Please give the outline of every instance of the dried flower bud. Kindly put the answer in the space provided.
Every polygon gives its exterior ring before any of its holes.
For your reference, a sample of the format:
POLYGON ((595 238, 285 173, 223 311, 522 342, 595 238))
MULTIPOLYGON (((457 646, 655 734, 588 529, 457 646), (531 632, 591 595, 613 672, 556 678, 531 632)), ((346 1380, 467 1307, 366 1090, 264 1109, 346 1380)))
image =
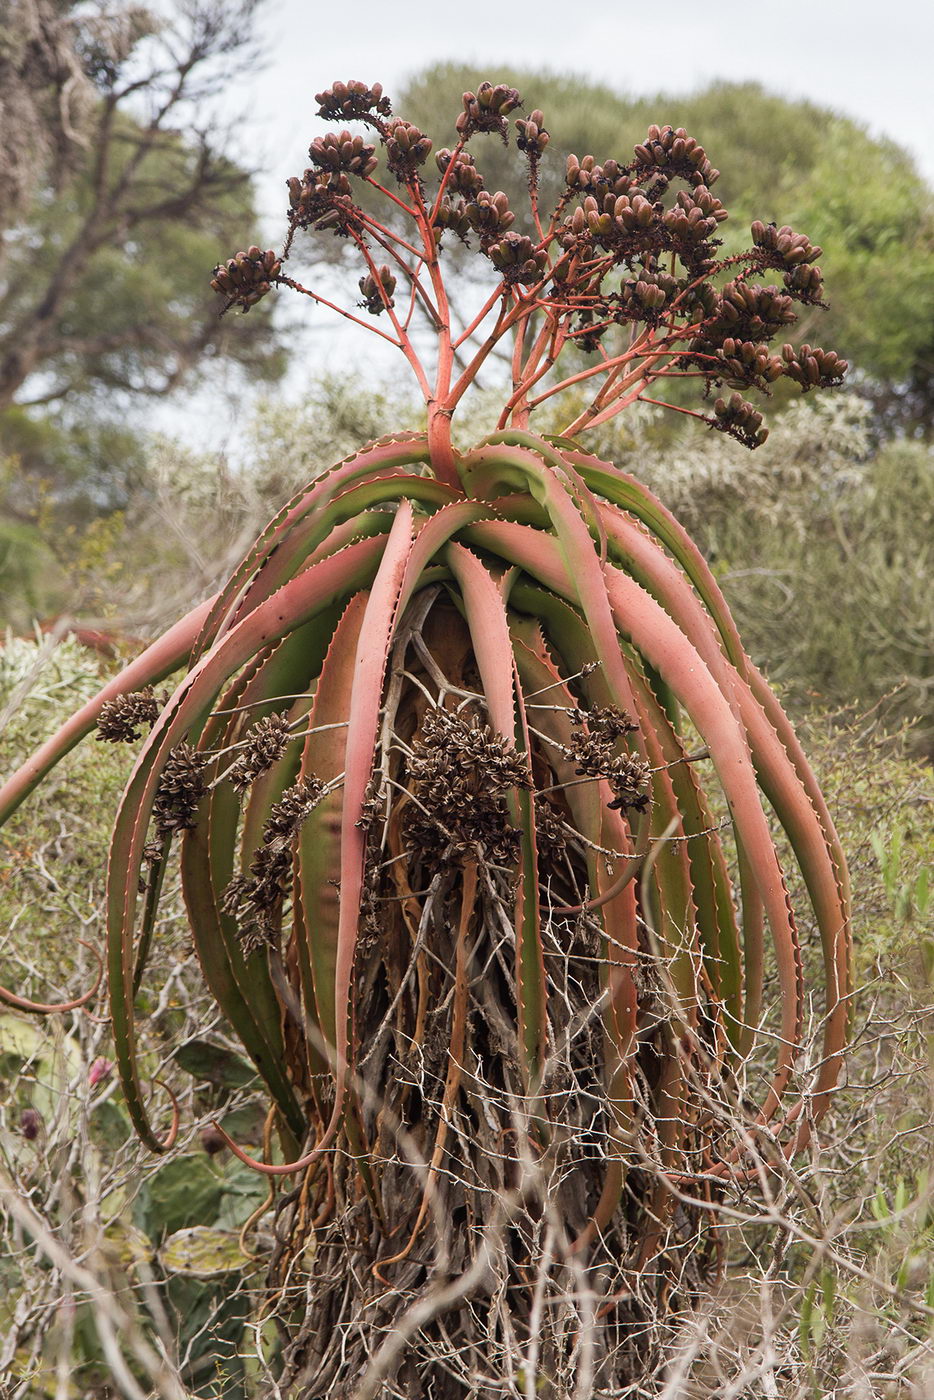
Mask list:
POLYGON ((114 1068, 114 1063, 105 1057, 97 1057, 89 1067, 88 1076, 88 1084, 92 1089, 110 1076, 114 1068))
POLYGON ((161 706, 150 686, 141 691, 125 694, 103 704, 97 720, 97 740, 116 744, 139 740, 141 726, 150 727, 157 719, 161 706))
POLYGON ((205 791, 203 772, 207 758, 184 741, 171 750, 161 776, 154 803, 153 812, 157 834, 163 838, 179 831, 191 829, 195 824, 196 809, 205 791))

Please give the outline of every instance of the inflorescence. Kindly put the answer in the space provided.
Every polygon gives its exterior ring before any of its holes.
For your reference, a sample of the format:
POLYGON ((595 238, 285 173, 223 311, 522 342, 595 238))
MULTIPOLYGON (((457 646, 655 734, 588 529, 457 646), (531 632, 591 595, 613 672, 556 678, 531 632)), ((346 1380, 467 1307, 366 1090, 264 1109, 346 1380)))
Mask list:
MULTIPOLYGON (((337 83, 317 96, 319 116, 334 122, 357 121, 367 127, 366 136, 344 129, 314 139, 305 175, 289 179, 289 236, 282 255, 252 247, 215 269, 213 285, 229 307, 248 309, 277 284, 323 300, 282 273, 296 231, 329 231, 353 241, 368 267, 359 281, 363 309, 375 317, 393 309, 399 280, 411 282, 411 307, 429 300, 420 274, 436 261, 448 233, 487 261, 500 278, 503 311, 519 309, 510 326, 542 319, 554 328, 545 369, 569 342, 586 355, 603 355, 607 375, 641 355, 640 383, 619 408, 660 380, 689 374, 735 393, 716 399, 712 414, 692 414, 755 449, 768 435, 759 412, 742 398, 742 390, 766 393, 783 376, 804 390, 840 385, 848 364, 832 351, 784 343, 777 353, 771 343, 797 321, 796 305, 822 305, 821 248, 790 227, 754 220, 748 250, 723 259, 718 231, 729 213, 711 189, 719 175, 701 145, 682 128, 653 125, 628 160, 567 157, 564 191, 547 223, 538 216, 538 170, 551 139, 541 110, 514 119, 516 147, 526 163, 531 217, 525 230, 515 227, 517 215, 504 191, 489 191, 467 143, 490 132, 509 143, 511 115, 523 106, 519 92, 505 84, 484 83, 463 95, 455 148, 435 151, 435 189, 427 176, 432 140, 394 112, 380 85, 337 83), (391 217, 384 226, 371 214, 373 190, 394 201, 391 217), (418 237, 401 238, 400 208, 418 224, 418 237), (382 184, 381 164, 404 192, 401 200, 382 184), (377 250, 391 250, 394 262, 376 261, 377 250), (410 259, 420 237, 424 253, 410 259)), ((540 398, 559 391, 545 381, 540 398)), ((610 415, 601 401, 601 422, 610 415)))

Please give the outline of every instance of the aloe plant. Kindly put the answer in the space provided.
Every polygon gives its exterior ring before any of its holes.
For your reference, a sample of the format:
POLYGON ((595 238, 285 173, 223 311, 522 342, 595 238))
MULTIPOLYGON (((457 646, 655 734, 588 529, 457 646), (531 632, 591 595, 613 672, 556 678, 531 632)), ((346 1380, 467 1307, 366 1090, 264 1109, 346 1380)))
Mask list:
POLYGON ((840 383, 847 365, 829 350, 771 343, 822 295, 818 248, 793 230, 755 222, 747 251, 720 257, 717 170, 686 131, 654 126, 627 163, 570 157, 559 206, 540 211, 537 174, 549 142, 541 111, 514 122, 530 195, 522 232, 504 194, 488 191, 469 147, 483 133, 507 140, 519 93, 490 83, 465 96, 452 149, 438 150, 429 180, 430 138, 394 114, 381 88, 351 81, 319 94, 319 115, 363 128, 315 139, 305 176, 289 180, 289 231, 282 253, 251 248, 214 270, 226 311, 285 287, 373 332, 405 355, 426 401, 426 430, 381 439, 318 476, 281 509, 225 585, 136 659, 8 781, 0 797, 4 820, 71 746, 87 735, 131 740, 151 725, 116 815, 109 863, 106 950, 116 1062, 134 1126, 153 1153, 170 1148, 179 1124, 139 1069, 133 999, 144 978, 165 868, 177 844, 190 926, 208 985, 266 1084, 271 1112, 263 1161, 226 1140, 257 1171, 293 1181, 271 1270, 286 1338, 282 1383, 308 1395, 376 1393, 421 1365, 437 1396, 465 1394, 486 1373, 489 1394, 570 1393, 574 1383, 617 1386, 647 1354, 642 1329, 719 1267, 716 1203, 806 1144, 832 1096, 844 1052, 850 982, 847 872, 832 819, 788 719, 743 649, 717 582, 683 528, 639 480, 588 454, 585 433, 639 401, 663 402, 755 447, 766 437, 761 413, 743 395, 787 378, 806 390, 840 383), (290 275, 300 233, 337 238, 358 262, 360 301, 343 304, 290 275), (509 375, 498 429, 468 452, 455 448, 451 421, 484 365, 509 375), (790 867, 824 971, 819 1047, 803 1053, 816 959, 803 954, 784 868, 790 867), (533 414, 573 403, 560 435, 535 435, 533 414), (682 379, 729 395, 691 408, 682 379), (307 1287, 293 1273, 313 1239, 318 1252, 307 1287), (181 667, 185 674, 169 697, 151 689, 181 667), (467 314, 450 297, 453 280, 473 302, 467 314), (465 280, 465 248, 484 275, 465 280))

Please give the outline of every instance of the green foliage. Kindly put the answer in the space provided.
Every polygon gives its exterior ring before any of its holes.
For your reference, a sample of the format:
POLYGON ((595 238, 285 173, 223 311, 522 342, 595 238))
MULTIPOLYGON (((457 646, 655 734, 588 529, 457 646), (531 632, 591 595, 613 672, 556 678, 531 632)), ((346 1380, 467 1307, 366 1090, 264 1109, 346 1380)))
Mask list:
POLYGON ((248 178, 232 161, 216 154, 206 180, 198 172, 201 153, 177 134, 167 135, 133 164, 145 133, 127 116, 109 136, 113 149, 103 196, 95 186, 95 148, 71 160, 66 187, 50 201, 42 191, 24 215, 21 235, 3 262, 4 309, 0 329, 0 358, 17 353, 15 340, 46 289, 54 284, 71 257, 79 262, 80 274, 69 277, 69 287, 32 369, 48 377, 53 395, 74 397, 98 389, 160 394, 196 369, 202 357, 230 356, 258 377, 276 377, 283 364, 268 317, 261 309, 238 335, 219 319, 205 277, 219 246, 247 241, 255 221, 248 178), (129 193, 116 194, 130 178, 129 193), (92 244, 92 251, 85 255, 81 241, 92 244))
POLYGON ((753 658, 767 669, 797 711, 818 702, 833 706, 882 704, 891 724, 916 719, 915 744, 930 747, 934 723, 931 705, 934 646, 934 607, 930 585, 934 531, 934 458, 930 445, 905 439, 872 446, 870 410, 853 396, 796 403, 774 418, 770 440, 751 458, 728 441, 713 442, 691 426, 673 432, 653 411, 628 420, 623 433, 610 424, 599 447, 644 477, 690 529, 713 566, 753 658))
MULTIPOLYGON (((0 1162, 67 1241, 80 1218, 99 1224, 102 1253, 87 1255, 105 1287, 129 1304, 134 1324, 154 1338, 161 1323, 146 1299, 155 1275, 191 1396, 249 1400, 241 1350, 256 1300, 249 1284, 253 1266, 237 1248, 238 1231, 265 1196, 265 1187, 235 1160, 210 1158, 194 1138, 155 1171, 141 1172, 125 1108, 114 1096, 110 1073, 96 1094, 87 1089, 90 1063, 113 1050, 95 1022, 83 1017, 66 1028, 50 1028, 15 1011, 0 1014, 0 1162), (192 1226, 202 1227, 200 1263, 163 1252, 175 1234, 192 1226), (38 1136, 27 1139, 22 1128, 26 1112, 38 1113, 38 1136)), ((0 979, 26 987, 83 989, 94 977, 94 959, 73 944, 75 927, 93 930, 100 916, 108 833, 102 818, 125 780, 130 758, 119 746, 96 745, 70 755, 56 783, 0 837, 0 979)), ((160 978, 174 979, 175 993, 147 1024, 144 1053, 153 1065, 174 1051, 167 1071, 175 1091, 193 1104, 196 1114, 231 1108, 247 1139, 255 1138, 263 1120, 251 1092, 253 1077, 224 1041, 194 1034, 206 1022, 185 946, 175 894, 166 905, 160 978)), ((64 715, 100 687, 102 662, 72 637, 53 645, 8 638, 0 653, 0 765, 6 772, 26 754, 54 715, 64 715)), ((70 1345, 71 1399, 107 1394, 109 1364, 101 1346, 94 1308, 86 1302, 77 1308, 70 1345)), ((5 1296, 0 1305, 0 1330, 6 1338, 18 1327, 16 1302, 43 1299, 50 1272, 40 1261, 23 1258, 5 1235, 0 1270, 5 1296)), ((59 1336, 55 1330, 34 1350, 24 1344, 4 1371, 3 1382, 27 1385, 30 1396, 55 1398, 59 1336)), ((77 1235, 75 1252, 88 1253, 77 1235)))
POLYGON ((0 155, 0 182, 11 192, 0 213, 5 235, 0 245, 0 458, 4 463, 0 515, 7 580, 20 582, 17 599, 4 607, 2 620, 22 625, 28 612, 68 604, 94 610, 101 600, 84 597, 72 576, 75 536, 99 516, 121 509, 135 489, 143 448, 133 415, 141 399, 196 382, 201 365, 223 358, 252 380, 271 381, 285 368, 283 346, 263 307, 237 333, 218 317, 205 276, 224 243, 250 242, 256 221, 249 175, 229 157, 225 135, 211 129, 204 103, 214 94, 218 59, 232 75, 250 56, 253 0, 221 0, 206 6, 181 4, 156 16, 137 6, 89 7, 68 0, 59 6, 17 0, 0 21, 0 106, 23 145, 0 155))

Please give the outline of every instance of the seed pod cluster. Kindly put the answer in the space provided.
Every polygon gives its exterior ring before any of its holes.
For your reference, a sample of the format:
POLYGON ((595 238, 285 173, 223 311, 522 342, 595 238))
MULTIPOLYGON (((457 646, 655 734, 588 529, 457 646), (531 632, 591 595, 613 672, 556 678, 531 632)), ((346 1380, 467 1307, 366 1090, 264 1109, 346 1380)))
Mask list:
POLYGON ((603 779, 608 783, 613 793, 613 799, 608 805, 611 809, 643 811, 648 804, 649 769, 644 761, 620 747, 620 742, 637 729, 629 714, 615 707, 595 707, 590 711, 575 710, 570 712, 571 723, 578 727, 564 755, 575 763, 577 775, 603 779))
MULTIPOLYGON (((623 244, 630 248, 635 247, 631 235, 644 235, 661 213, 661 208, 653 205, 641 191, 634 190, 630 195, 613 196, 610 192, 602 197, 589 194, 571 216, 570 232, 576 236, 587 235, 600 246, 611 251, 623 244)), ((639 238, 640 247, 651 241, 639 238)))
POLYGON ((466 91, 463 95, 463 110, 456 119, 455 126, 460 136, 466 139, 479 132, 493 132, 501 135, 505 144, 508 138, 508 130, 505 118, 511 112, 522 105, 522 100, 517 90, 501 83, 494 85, 488 82, 482 82, 475 93, 466 91))
POLYGON ((768 342, 782 327, 792 324, 797 319, 790 296, 784 295, 773 285, 762 286, 738 279, 725 285, 722 289, 716 315, 704 329, 702 337, 707 346, 720 346, 726 338, 768 342))
POLYGON ((281 260, 273 250, 264 251, 253 244, 248 250, 239 252, 225 263, 215 266, 211 288, 226 298, 225 310, 238 304, 246 312, 270 291, 273 282, 281 270, 281 260))
POLYGON ((728 218, 728 213, 720 201, 705 186, 699 185, 692 192, 680 191, 675 205, 662 215, 662 224, 668 236, 670 248, 677 253, 683 262, 696 273, 709 271, 713 267, 712 251, 720 242, 713 237, 719 224, 728 218))
POLYGON ((280 925, 283 902, 292 882, 292 847, 301 826, 324 795, 324 786, 315 775, 310 774, 298 780, 273 806, 263 830, 262 843, 252 855, 248 874, 235 874, 225 889, 221 903, 223 912, 235 918, 240 926, 238 932, 246 955, 274 941, 280 925))
POLYGON ((755 387, 764 389, 786 372, 782 358, 771 353, 767 344, 739 340, 729 337, 724 340, 719 353, 726 381, 731 388, 755 387))
POLYGON ((196 810, 205 792, 204 770, 207 758, 187 742, 182 742, 171 750, 161 776, 154 801, 153 814, 157 836, 164 838, 177 832, 193 828, 196 823, 196 810))
POLYGON ((786 272, 783 279, 785 287, 793 298, 805 304, 815 304, 822 305, 823 283, 820 267, 801 264, 786 272))
POLYGON ((314 97, 318 105, 318 115, 327 120, 366 120, 371 117, 389 117, 393 114, 390 99, 384 95, 382 85, 378 83, 369 86, 358 80, 351 80, 346 83, 338 81, 314 97))
POLYGON ((681 287, 679 280, 667 273, 642 271, 638 276, 623 283, 615 299, 614 319, 618 321, 643 321, 650 325, 656 323, 660 315, 677 295, 681 287))
POLYGON ((234 788, 241 794, 262 774, 270 769, 285 753, 292 736, 288 722, 283 714, 274 714, 258 720, 247 733, 245 747, 232 766, 228 776, 234 788))
POLYGON ((584 192, 591 191, 602 195, 608 193, 615 195, 625 194, 637 187, 637 183, 617 161, 610 159, 599 165, 591 154, 580 159, 572 154, 567 157, 566 166, 566 183, 569 190, 584 192))
POLYGON ((776 227, 774 222, 766 224, 756 219, 750 227, 754 246, 760 250, 762 265, 782 270, 787 270, 799 265, 815 262, 822 252, 822 248, 811 244, 806 235, 797 233, 789 226, 776 227))
POLYGON ((546 797, 536 793, 534 801, 536 840, 541 858, 549 863, 559 860, 567 850, 567 840, 564 828, 564 818, 555 805, 546 797))
POLYGON ((465 207, 465 215, 470 227, 478 232, 481 244, 485 248, 489 243, 497 240, 508 230, 515 220, 515 216, 510 209, 507 195, 501 191, 491 194, 485 190, 480 190, 474 199, 468 202, 465 207))
POLYGON ((397 119, 387 126, 385 134, 385 147, 389 168, 399 181, 403 182, 414 174, 415 170, 425 162, 432 148, 432 141, 417 127, 402 119, 397 119))
POLYGON ((151 686, 139 691, 125 694, 103 704, 97 719, 97 740, 111 743, 126 743, 138 740, 143 726, 150 727, 156 720, 162 707, 151 686))
POLYGON ((450 149, 444 147, 436 153, 436 165, 443 176, 450 169, 444 190, 451 194, 459 194, 468 198, 475 196, 484 186, 483 176, 476 167, 475 158, 464 150, 455 157, 450 149))
POLYGON ((377 166, 375 147, 365 142, 360 135, 354 135, 345 130, 338 133, 328 133, 315 139, 309 147, 309 155, 313 165, 324 170, 342 172, 363 178, 370 175, 377 166))
MULTIPOLYGON (((671 355, 659 361, 658 373, 700 372, 711 386, 764 391, 784 374, 806 388, 840 383, 846 362, 811 357, 784 359, 773 353, 770 343, 797 320, 796 303, 823 305, 819 247, 787 225, 755 221, 751 227, 753 247, 735 257, 720 259, 718 229, 729 214, 710 188, 718 176, 703 147, 681 127, 653 125, 627 165, 616 159, 567 156, 564 192, 538 240, 515 229, 516 217, 503 191, 489 192, 474 158, 462 145, 477 132, 508 134, 507 115, 522 104, 517 90, 488 82, 465 94, 456 125, 460 138, 457 149, 442 148, 434 156, 442 184, 432 199, 423 170, 433 143, 417 126, 393 115, 381 87, 339 82, 318 96, 321 114, 334 120, 362 119, 383 143, 389 168, 409 190, 409 217, 429 209, 436 253, 447 231, 490 261, 506 287, 542 285, 538 302, 579 350, 592 353, 616 324, 645 325, 671 336, 671 355), (742 261, 744 269, 721 287, 718 274, 742 261), (780 276, 784 285, 760 285, 768 268, 780 276), (670 190, 676 180, 689 188, 670 190)), ((315 140, 310 147, 312 167, 289 183, 290 229, 331 230, 364 245, 376 227, 355 198, 352 177, 365 177, 377 166, 376 147, 344 130, 315 140)), ((280 267, 274 254, 251 249, 216 271, 214 284, 232 303, 247 306, 266 291, 280 267)), ((538 188, 537 164, 550 145, 542 111, 514 118, 516 148, 527 157, 530 195, 538 188)), ((365 310, 376 317, 392 303, 397 272, 367 266, 358 282, 365 310)), ((729 409, 713 418, 711 424, 757 446, 761 428, 729 409)), ((401 259, 429 237, 422 227, 401 259)), ((392 219, 402 218, 398 201, 392 219)), ((393 223, 383 232, 395 238, 393 223)))
POLYGON ((427 710, 412 746, 408 770, 414 801, 406 822, 407 840, 428 867, 469 855, 480 855, 497 864, 512 865, 518 852, 519 834, 510 820, 506 798, 510 790, 531 788, 531 775, 525 758, 487 725, 479 725, 440 707, 427 710))
POLYGON ((486 254, 495 267, 501 271, 507 285, 523 284, 529 285, 540 281, 547 264, 547 256, 544 250, 535 248, 529 237, 508 231, 500 240, 486 247, 486 254))
POLYGON ((719 172, 713 168, 703 147, 681 127, 674 129, 669 125, 661 127, 653 124, 649 128, 645 141, 634 147, 634 166, 641 171, 653 171, 667 178, 678 176, 696 185, 703 185, 709 188, 719 177, 719 172))
POLYGON ((784 273, 783 281, 786 289, 793 298, 806 304, 822 304, 823 281, 820 269, 813 265, 822 252, 821 247, 810 243, 806 235, 797 233, 788 225, 778 227, 773 223, 766 224, 757 220, 751 226, 753 242, 761 266, 774 268, 784 273))
POLYGON ((848 368, 848 362, 834 352, 811 346, 806 343, 795 349, 791 344, 785 344, 782 349, 782 358, 784 362, 784 373, 800 385, 805 392, 815 387, 836 387, 841 384, 848 368))
POLYGON ((714 404, 714 417, 706 419, 709 425, 734 437, 752 450, 764 443, 768 436, 768 429, 763 426, 763 415, 749 402, 743 399, 738 392, 734 392, 728 400, 719 397, 714 404))
POLYGON ((359 287, 364 300, 359 304, 373 316, 381 315, 385 309, 394 305, 393 296, 396 285, 396 279, 390 267, 384 263, 377 270, 378 280, 369 272, 359 280, 359 287))
POLYGON ((342 172, 330 172, 310 169, 305 171, 303 179, 292 177, 287 181, 290 206, 289 220, 292 227, 302 228, 331 229, 344 235, 350 228, 359 226, 361 215, 353 200, 349 178, 342 172))
POLYGON ((467 214, 467 203, 462 199, 451 199, 444 195, 434 211, 433 226, 439 234, 450 229, 464 244, 468 244, 472 225, 467 214))

